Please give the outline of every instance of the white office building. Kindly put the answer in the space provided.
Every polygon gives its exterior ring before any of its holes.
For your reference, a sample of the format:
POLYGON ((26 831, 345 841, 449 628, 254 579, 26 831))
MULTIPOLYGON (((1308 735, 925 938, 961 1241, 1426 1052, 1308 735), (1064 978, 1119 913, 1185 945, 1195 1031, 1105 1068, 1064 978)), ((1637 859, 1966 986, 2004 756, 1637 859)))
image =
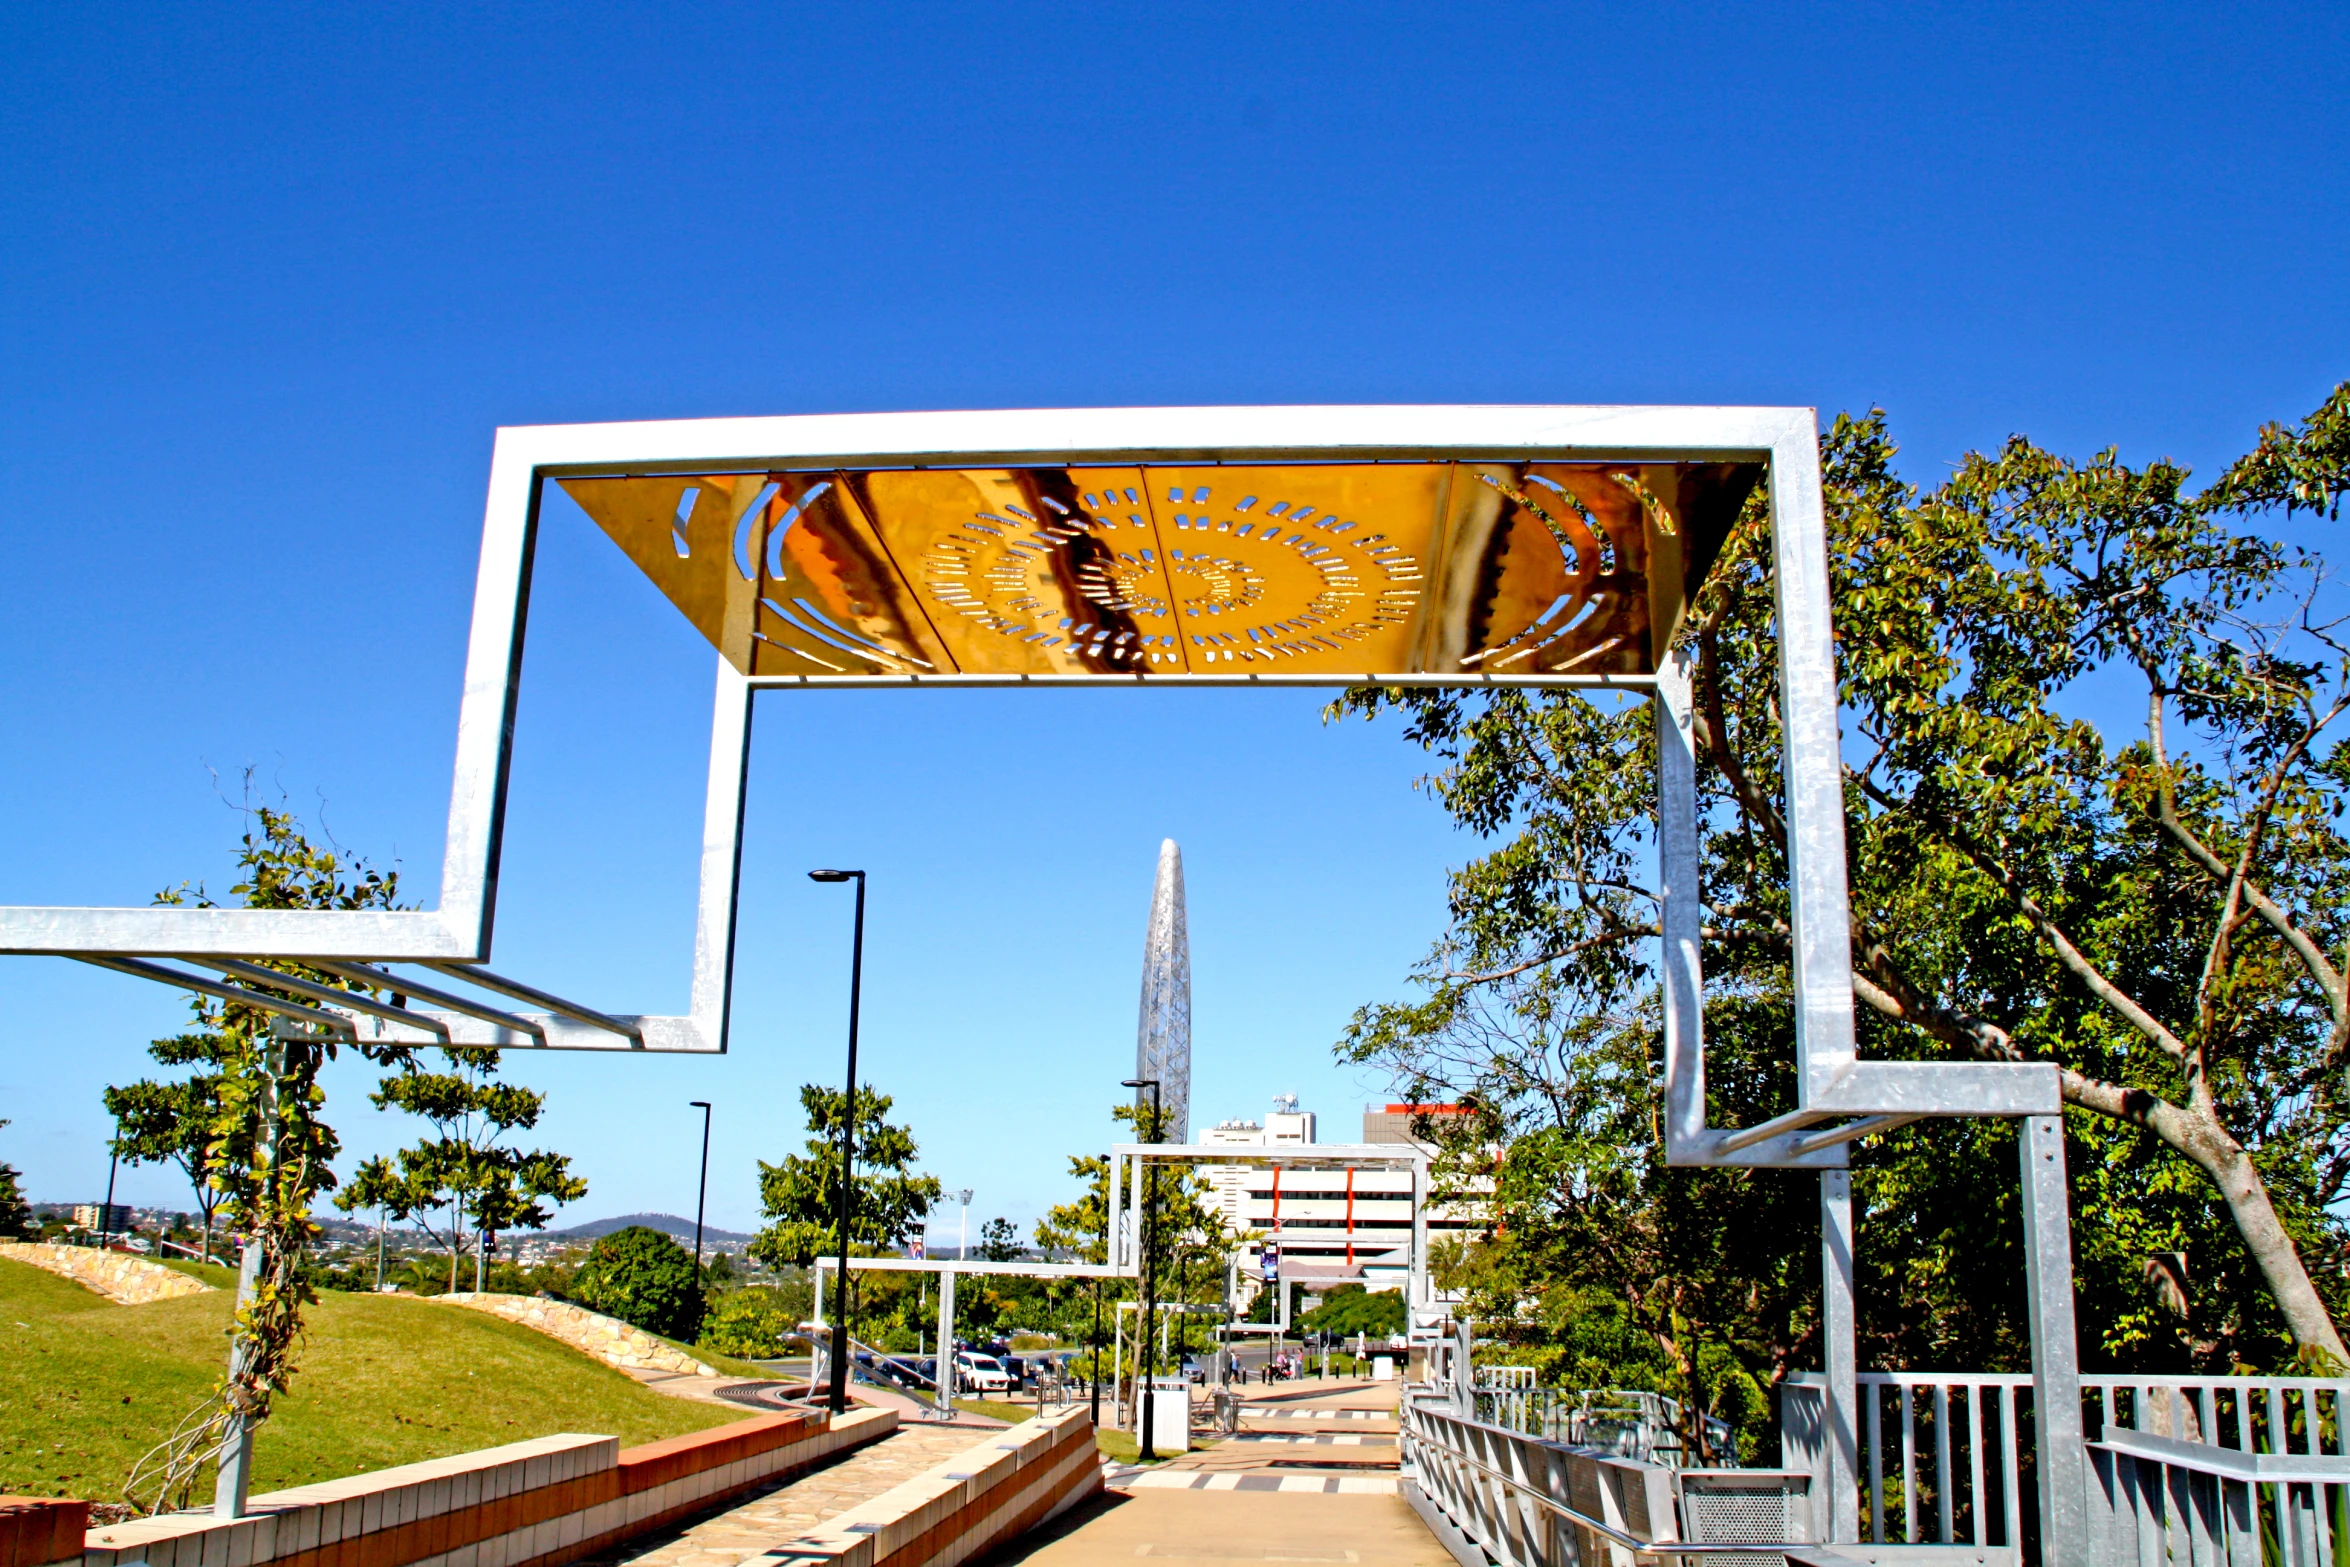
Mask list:
MULTIPOLYGON (((1239 1263, 1244 1281, 1260 1279, 1262 1247, 1277 1245, 1286 1277, 1331 1281, 1358 1280, 1375 1290, 1393 1287, 1407 1278, 1411 1267, 1413 1171, 1408 1167, 1353 1163, 1308 1168, 1253 1164, 1205 1167, 1226 1225, 1246 1238, 1239 1263)), ((1256 1148, 1289 1147, 1310 1155, 1321 1148, 1315 1112, 1300 1109, 1294 1096, 1281 1096, 1264 1120, 1228 1120, 1200 1132, 1199 1142, 1256 1148)), ((1414 1116, 1444 1113, 1450 1107, 1366 1106, 1361 1143, 1408 1144, 1414 1116)), ((1455 1203, 1429 1210, 1427 1224, 1429 1242, 1478 1231, 1485 1221, 1466 1205, 1455 1203)))

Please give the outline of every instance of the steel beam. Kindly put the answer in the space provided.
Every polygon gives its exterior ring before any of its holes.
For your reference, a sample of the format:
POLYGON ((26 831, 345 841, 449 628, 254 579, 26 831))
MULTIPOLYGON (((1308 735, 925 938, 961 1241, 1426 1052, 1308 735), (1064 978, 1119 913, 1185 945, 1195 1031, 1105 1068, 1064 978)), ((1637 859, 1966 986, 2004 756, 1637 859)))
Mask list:
POLYGON ((89 954, 74 954, 79 961, 294 1018, 337 1034, 351 1033, 351 1021, 344 1015, 290 1002, 238 986, 215 982, 167 966, 137 959, 89 954))
POLYGON ((2092 1559, 2088 1528, 2088 1474, 2084 1441, 2063 1122, 2060 1114, 2031 1116, 2020 1121, 2019 1152, 2034 1393, 2040 1535, 2047 1567, 2079 1567, 2092 1559))

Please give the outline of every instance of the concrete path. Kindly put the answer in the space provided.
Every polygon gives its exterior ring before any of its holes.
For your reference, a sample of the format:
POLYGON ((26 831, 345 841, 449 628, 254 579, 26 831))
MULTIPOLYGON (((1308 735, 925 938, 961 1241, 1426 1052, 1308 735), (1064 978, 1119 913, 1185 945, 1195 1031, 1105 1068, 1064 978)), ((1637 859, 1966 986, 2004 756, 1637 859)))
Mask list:
POLYGON ((776 1488, 685 1527, 636 1540, 618 1552, 589 1559, 579 1567, 729 1567, 760 1554, 970 1448, 980 1432, 942 1425, 905 1427, 826 1466, 786 1481, 776 1488))
POLYGON ((1077 1567, 1141 1559, 1177 1565, 1253 1562, 1358 1564, 1362 1567, 1458 1567, 1399 1495, 1310 1495, 1233 1491, 1147 1489, 1129 1493, 1112 1492, 993 1556, 989 1567, 1025 1562, 1036 1567, 1077 1567))
POLYGON ((1140 1558, 1181 1563, 1278 1562, 1362 1564, 1366 1567, 1454 1567, 1453 1559, 1397 1494, 1395 1384, 1331 1381, 1246 1389, 1239 1434, 1152 1467, 1110 1466, 1111 1493, 995 1557, 994 1563, 1030 1562, 1047 1567, 1140 1558))
POLYGON ((1395 1494, 1397 1458, 1394 1384, 1336 1381, 1288 1383, 1246 1391, 1237 1434, 1150 1468, 1118 1466, 1109 1483, 1134 1490, 1184 1489, 1302 1494, 1395 1494))

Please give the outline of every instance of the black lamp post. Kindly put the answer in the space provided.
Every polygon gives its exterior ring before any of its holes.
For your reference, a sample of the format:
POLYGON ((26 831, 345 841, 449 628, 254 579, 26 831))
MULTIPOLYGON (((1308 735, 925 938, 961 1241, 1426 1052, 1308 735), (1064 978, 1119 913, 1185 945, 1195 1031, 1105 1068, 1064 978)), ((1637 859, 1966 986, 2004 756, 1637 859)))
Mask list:
POLYGON ((703 1243, 703 1227, 706 1202, 707 1165, 712 1107, 710 1102, 692 1101, 688 1106, 701 1108, 705 1111, 701 1150, 700 1174, 697 1195, 694 1259, 696 1289, 701 1287, 703 1243))
MULTIPOLYGON (((1148 1161, 1137 1160, 1143 1187, 1142 1261, 1143 1265, 1143 1318, 1139 1335, 1141 1356, 1146 1369, 1142 1394, 1142 1431, 1139 1444, 1139 1458, 1146 1462, 1155 1460, 1154 1432, 1155 1392, 1150 1375, 1155 1369, 1155 1356, 1151 1337, 1155 1324, 1155 1259, 1152 1247, 1155 1211, 1155 1185, 1149 1178, 1148 1161)), ((1150 1092, 1151 1110, 1148 1141, 1158 1141, 1161 1114, 1159 1080, 1122 1080, 1122 1086, 1150 1092)))
POLYGON ((847 1319, 854 1142, 854 1125, 863 922, 867 874, 861 870, 811 870, 810 879, 828 884, 855 880, 856 888, 844 1111, 841 1132, 841 1172, 836 1214, 839 1242, 836 1313, 832 1337, 832 1361, 829 1371, 829 1409, 836 1415, 846 1411, 850 1348, 847 1319))
POLYGON ((1090 1421, 1098 1430, 1100 1415, 1101 1387, 1099 1352, 1101 1336, 1102 1280, 1097 1276, 1093 1281, 1093 1307, 1091 1398, 1090 1421))
POLYGON ((102 1252, 106 1249, 110 1238, 117 1163, 119 1156, 119 1144, 110 1139, 109 1173, 104 1201, 101 1206, 98 1247, 102 1252))

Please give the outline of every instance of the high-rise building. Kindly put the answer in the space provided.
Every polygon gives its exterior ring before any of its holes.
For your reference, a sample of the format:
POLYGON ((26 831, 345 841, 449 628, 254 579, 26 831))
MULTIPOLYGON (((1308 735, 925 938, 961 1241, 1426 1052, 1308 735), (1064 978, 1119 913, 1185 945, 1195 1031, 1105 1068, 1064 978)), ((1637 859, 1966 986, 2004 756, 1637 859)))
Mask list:
MULTIPOLYGON (((1162 843, 1151 905, 1143 965, 1135 1078, 1157 1081, 1164 1122, 1158 1141, 1181 1144, 1190 1141, 1188 1108, 1191 1057, 1188 943, 1181 857, 1178 845, 1171 838, 1162 843)), ((1137 1090, 1137 1106, 1149 1103, 1148 1092, 1137 1090)))

